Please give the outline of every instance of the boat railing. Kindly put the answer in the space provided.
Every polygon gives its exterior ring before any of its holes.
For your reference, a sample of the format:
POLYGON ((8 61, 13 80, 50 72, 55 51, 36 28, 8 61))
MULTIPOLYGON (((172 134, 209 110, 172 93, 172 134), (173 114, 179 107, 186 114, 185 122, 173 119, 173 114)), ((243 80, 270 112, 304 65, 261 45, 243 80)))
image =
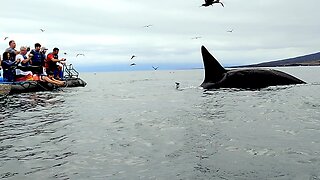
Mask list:
POLYGON ((63 66, 64 79, 77 78, 78 78, 79 74, 79 72, 75 69, 74 68, 72 64, 66 65, 65 63, 63 66))

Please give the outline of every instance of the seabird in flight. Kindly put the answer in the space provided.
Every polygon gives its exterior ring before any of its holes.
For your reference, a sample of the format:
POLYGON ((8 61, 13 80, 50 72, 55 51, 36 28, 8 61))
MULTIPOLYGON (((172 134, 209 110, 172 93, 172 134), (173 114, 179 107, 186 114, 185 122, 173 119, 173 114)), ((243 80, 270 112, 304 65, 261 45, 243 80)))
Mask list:
POLYGON ((193 37, 192 39, 198 39, 203 38, 199 36, 195 36, 197 37, 193 37))
POLYGON ((228 30, 227 32, 232 33, 233 32, 233 28, 232 30, 228 30))
POLYGON ((202 4, 202 6, 207 7, 211 5, 211 6, 216 3, 220 3, 224 8, 224 4, 221 2, 219 1, 221 0, 205 0, 205 2, 206 3, 202 4))
POLYGON ((79 53, 75 56, 77 57, 81 55, 82 56, 86 56, 84 54, 80 53, 79 53))
POLYGON ((142 26, 146 28, 153 26, 154 25, 150 24, 148 25, 142 26))

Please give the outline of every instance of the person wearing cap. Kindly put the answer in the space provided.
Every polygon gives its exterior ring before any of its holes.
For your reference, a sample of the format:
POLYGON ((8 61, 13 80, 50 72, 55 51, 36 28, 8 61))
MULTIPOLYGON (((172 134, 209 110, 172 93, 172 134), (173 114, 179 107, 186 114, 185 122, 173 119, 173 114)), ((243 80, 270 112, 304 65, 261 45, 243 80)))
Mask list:
MULTIPOLYGON (((45 56, 43 57, 45 57, 47 52, 48 48, 47 48, 43 46, 42 48, 41 46, 40 53, 45 56)), ((45 59, 46 58, 44 58, 44 59, 45 59)))
POLYGON ((43 46, 43 48, 42 46, 40 50, 41 58, 42 63, 43 61, 42 67, 43 65, 43 72, 47 71, 45 69, 46 57, 46 53, 48 49, 47 48, 43 46))
POLYGON ((47 55, 46 64, 45 63, 46 71, 48 72, 50 71, 55 72, 56 70, 57 74, 56 77, 57 79, 61 79, 60 75, 62 70, 62 66, 61 66, 56 63, 65 63, 63 62, 67 59, 63 58, 59 59, 58 57, 59 49, 55 47, 52 52, 47 55))

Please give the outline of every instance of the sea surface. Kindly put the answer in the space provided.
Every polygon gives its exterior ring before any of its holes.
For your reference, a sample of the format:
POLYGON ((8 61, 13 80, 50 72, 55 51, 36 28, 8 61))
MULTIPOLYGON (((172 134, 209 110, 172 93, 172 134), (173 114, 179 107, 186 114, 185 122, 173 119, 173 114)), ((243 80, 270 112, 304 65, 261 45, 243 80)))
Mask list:
POLYGON ((299 85, 272 87, 255 91, 232 89, 205 91, 199 87, 203 79, 204 70, 154 71, 90 73, 82 73, 81 77, 89 84, 83 88, 64 88, 58 91, 30 93, 0 97, 0 179, 12 180, 21 179, 25 180, 62 179, 86 180, 91 179, 208 179, 244 179, 315 180, 320 179, 320 67, 291 67, 289 68, 278 68, 309 83, 304 85, 299 85), (179 82, 180 86, 177 90, 175 82, 179 82))

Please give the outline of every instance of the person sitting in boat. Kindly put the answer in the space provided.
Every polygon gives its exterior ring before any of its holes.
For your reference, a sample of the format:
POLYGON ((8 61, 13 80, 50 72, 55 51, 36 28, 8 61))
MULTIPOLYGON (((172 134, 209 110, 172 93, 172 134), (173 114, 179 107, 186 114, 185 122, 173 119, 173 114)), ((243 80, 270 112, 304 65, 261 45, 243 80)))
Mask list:
POLYGON ((31 66, 34 66, 38 68, 35 68, 31 71, 35 74, 42 74, 43 72, 43 68, 42 68, 44 64, 44 61, 42 57, 43 57, 41 53, 40 52, 41 44, 39 43, 35 43, 35 49, 34 49, 29 53, 32 54, 32 58, 30 62, 31 66))
POLYGON ((12 61, 11 53, 7 52, 4 52, 3 55, 2 65, 3 71, 3 80, 6 82, 13 82, 15 79, 15 69, 19 63, 20 61, 21 60, 16 60, 12 61))
POLYGON ((10 54, 11 61, 15 61, 15 56, 20 53, 20 52, 15 49, 16 48, 16 44, 14 40, 10 40, 9 42, 9 46, 5 51, 5 52, 9 52, 10 54))
POLYGON ((35 75, 33 76, 33 80, 37 80, 50 83, 55 85, 58 86, 66 86, 66 82, 64 81, 58 80, 54 78, 54 73, 52 71, 48 71, 46 74, 45 72, 41 75, 35 75))
POLYGON ((46 57, 46 53, 48 49, 45 47, 41 47, 40 52, 41 56, 41 60, 43 63, 42 68, 43 66, 43 72, 46 72, 45 66, 47 55, 46 57))
MULTIPOLYGON (((2 63, 1 54, 0 56, 0 70, 2 70, 1 61, 2 63)), ((3 71, 0 71, 0 81, 2 81, 2 75, 1 72, 3 71)))
POLYGON ((61 79, 62 66, 57 64, 58 63, 59 63, 63 64, 66 59, 64 58, 59 59, 58 57, 59 49, 55 47, 52 52, 47 55, 46 63, 45 64, 46 70, 47 72, 51 71, 55 73, 57 75, 55 76, 57 79, 61 79))
POLYGON ((26 55, 27 53, 27 47, 23 46, 20 49, 20 55, 19 53, 16 57, 16 60, 20 61, 16 69, 16 75, 15 80, 18 81, 22 81, 33 80, 33 73, 28 68, 30 65, 30 63, 32 56, 27 57, 26 55))
POLYGON ((41 59, 42 57, 43 66, 44 66, 46 58, 46 53, 48 49, 47 48, 43 46, 42 48, 41 46, 40 53, 42 55, 41 59))

